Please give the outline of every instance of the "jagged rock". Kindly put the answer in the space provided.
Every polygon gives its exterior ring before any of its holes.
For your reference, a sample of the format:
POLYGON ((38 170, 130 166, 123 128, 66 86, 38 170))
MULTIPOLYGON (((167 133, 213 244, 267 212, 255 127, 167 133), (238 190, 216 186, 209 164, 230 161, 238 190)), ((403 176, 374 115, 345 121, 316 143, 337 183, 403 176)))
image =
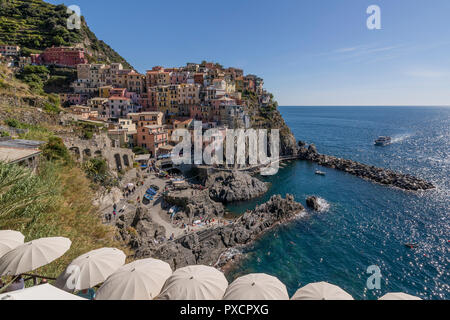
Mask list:
POLYGON ((174 242, 166 243, 156 249, 145 247, 139 249, 136 253, 136 258, 154 257, 168 262, 172 267, 177 268, 188 265, 197 264, 213 265, 222 266, 233 259, 234 255, 222 256, 223 253, 233 248, 240 247, 248 245, 263 234, 278 224, 284 223, 296 217, 305 208, 299 203, 295 202, 294 197, 288 194, 284 200, 281 196, 277 195, 272 197, 269 201, 257 207, 253 210, 247 212, 232 224, 212 229, 207 229, 199 232, 193 235, 188 235, 174 242))
POLYGON ((307 206, 315 211, 320 211, 321 206, 320 208, 319 199, 315 196, 311 196, 307 198, 306 201, 307 206))
POLYGON ((191 193, 183 191, 181 192, 177 191, 168 193, 164 197, 164 199, 167 203, 181 207, 188 217, 191 222, 198 217, 209 217, 213 218, 222 217, 225 213, 225 209, 222 203, 216 202, 212 200, 209 196, 208 190, 204 190, 200 192, 191 193))
POLYGON ((308 152, 312 154, 316 154, 318 153, 317 150, 316 146, 314 144, 310 144, 312 145, 309 145, 308 150, 308 152))
POLYGON ((368 180, 385 185, 388 185, 400 188, 406 190, 426 190, 435 188, 433 184, 419 178, 406 174, 399 173, 388 169, 376 168, 378 167, 363 164, 355 161, 338 158, 333 156, 323 155, 318 153, 315 145, 311 144, 308 148, 302 147, 298 150, 298 155, 299 159, 311 161, 319 164, 319 165, 343 171, 368 180))
POLYGON ((267 192, 268 188, 267 184, 257 179, 246 173, 236 171, 231 172, 220 172, 212 175, 206 180, 205 185, 209 190, 209 194, 210 198, 218 202, 227 203, 238 201, 246 201, 260 196, 267 192))
POLYGON ((118 218, 116 224, 121 240, 128 244, 133 248, 139 248, 143 246, 154 245, 154 240, 161 240, 165 236, 166 232, 165 228, 156 223, 153 222, 147 208, 139 207, 134 211, 125 213, 118 218))

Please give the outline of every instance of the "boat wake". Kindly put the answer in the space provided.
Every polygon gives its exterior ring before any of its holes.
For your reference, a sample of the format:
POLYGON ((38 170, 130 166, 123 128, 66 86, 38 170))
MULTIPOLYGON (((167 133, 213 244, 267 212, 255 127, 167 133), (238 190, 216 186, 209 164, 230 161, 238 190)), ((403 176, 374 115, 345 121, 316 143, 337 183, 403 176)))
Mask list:
POLYGON ((392 138, 392 143, 399 143, 411 137, 413 135, 411 134, 397 134, 399 135, 394 135, 392 138))

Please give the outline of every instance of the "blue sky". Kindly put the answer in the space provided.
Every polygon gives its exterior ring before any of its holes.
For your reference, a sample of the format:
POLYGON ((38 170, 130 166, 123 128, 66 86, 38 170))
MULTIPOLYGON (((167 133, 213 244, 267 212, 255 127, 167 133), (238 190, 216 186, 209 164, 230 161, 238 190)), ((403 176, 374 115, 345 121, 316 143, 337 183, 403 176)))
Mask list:
POLYGON ((236 0, 222 1, 200 0, 129 0, 51 0, 55 4, 78 5, 92 30, 102 39, 128 60, 138 71, 143 72, 155 65, 180 66, 188 62, 215 61, 227 66, 241 67, 248 73, 258 74, 264 78, 266 88, 274 94, 280 105, 450 105, 450 1, 446 0, 277 0, 236 0), (381 8, 382 30, 370 30, 366 27, 367 7, 374 4, 381 8))

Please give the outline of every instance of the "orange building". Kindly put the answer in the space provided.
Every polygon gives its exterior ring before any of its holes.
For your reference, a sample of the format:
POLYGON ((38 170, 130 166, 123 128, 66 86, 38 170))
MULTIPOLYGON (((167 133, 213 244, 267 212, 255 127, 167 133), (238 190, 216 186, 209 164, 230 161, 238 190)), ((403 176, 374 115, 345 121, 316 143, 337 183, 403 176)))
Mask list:
POLYGON ((148 125, 150 126, 145 126, 137 128, 137 145, 148 150, 151 156, 151 157, 155 157, 159 154, 158 151, 160 147, 167 146, 168 142, 168 133, 164 126, 158 125, 148 125))

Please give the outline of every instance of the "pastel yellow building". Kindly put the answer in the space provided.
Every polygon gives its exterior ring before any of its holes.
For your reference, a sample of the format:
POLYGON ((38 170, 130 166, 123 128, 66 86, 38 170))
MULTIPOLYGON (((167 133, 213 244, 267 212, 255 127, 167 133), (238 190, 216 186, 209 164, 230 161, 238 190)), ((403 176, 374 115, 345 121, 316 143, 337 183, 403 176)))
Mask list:
POLYGON ((102 98, 109 98, 110 96, 111 89, 113 89, 113 87, 111 86, 103 86, 99 88, 99 97, 102 98))

